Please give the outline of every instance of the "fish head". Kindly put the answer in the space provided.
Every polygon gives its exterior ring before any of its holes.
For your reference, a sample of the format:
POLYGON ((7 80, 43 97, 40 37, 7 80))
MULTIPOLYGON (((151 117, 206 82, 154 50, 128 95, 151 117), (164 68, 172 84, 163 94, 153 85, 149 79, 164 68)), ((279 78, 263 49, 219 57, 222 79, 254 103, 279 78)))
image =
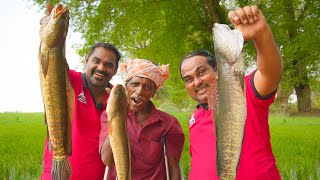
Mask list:
POLYGON ((226 61, 222 63, 224 63, 233 64, 238 58, 241 54, 241 53, 243 46, 244 40, 241 32, 237 29, 231 30, 228 25, 215 23, 213 30, 214 42, 215 55, 217 56, 218 61, 221 60, 226 61))
POLYGON ((113 114, 126 111, 128 105, 127 102, 127 97, 125 88, 120 84, 116 84, 112 89, 109 96, 107 106, 107 110, 108 116, 111 116, 113 114))
POLYGON ((67 35, 69 23, 69 11, 67 7, 64 7, 60 4, 53 8, 49 15, 41 19, 40 24, 40 38, 41 42, 45 44, 48 48, 50 48, 54 47, 60 43, 64 43, 65 40, 67 35))

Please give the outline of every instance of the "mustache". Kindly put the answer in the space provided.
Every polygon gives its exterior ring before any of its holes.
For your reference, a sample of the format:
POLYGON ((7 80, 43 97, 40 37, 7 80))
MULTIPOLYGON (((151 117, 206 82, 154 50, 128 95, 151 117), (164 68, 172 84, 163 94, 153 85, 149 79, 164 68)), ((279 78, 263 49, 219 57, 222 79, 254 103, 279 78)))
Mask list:
POLYGON ((98 73, 104 75, 106 78, 108 75, 108 74, 102 71, 100 71, 96 69, 92 72, 94 73, 98 73))
POLYGON ((201 83, 201 84, 195 87, 195 91, 197 91, 203 88, 209 86, 205 83, 201 83))

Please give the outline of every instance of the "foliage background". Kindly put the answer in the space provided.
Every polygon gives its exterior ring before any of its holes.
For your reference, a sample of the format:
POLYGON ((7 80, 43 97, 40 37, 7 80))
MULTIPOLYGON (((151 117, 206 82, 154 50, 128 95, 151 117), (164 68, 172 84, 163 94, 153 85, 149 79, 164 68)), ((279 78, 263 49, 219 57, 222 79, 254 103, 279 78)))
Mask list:
MULTIPOLYGON (((241 6, 257 4, 265 16, 274 33, 274 37, 280 48, 284 64, 283 78, 278 93, 278 99, 276 104, 280 107, 281 111, 287 111, 289 97, 294 91, 297 101, 294 110, 301 112, 308 112, 315 108, 319 108, 319 96, 315 96, 319 91, 319 80, 320 19, 320 1, 315 0, 205 0, 119 0, 103 1, 84 0, 29 0, 40 5, 45 13, 47 1, 53 4, 61 3, 69 7, 71 19, 71 29, 81 34, 83 39, 82 43, 76 45, 79 54, 83 56, 87 53, 90 46, 95 42, 102 41, 112 43, 118 47, 127 58, 141 58, 148 59, 161 64, 170 64, 171 77, 159 93, 156 99, 163 103, 163 101, 173 103, 181 109, 186 111, 195 105, 184 89, 184 85, 180 77, 179 65, 181 60, 187 53, 199 49, 206 49, 213 52, 212 26, 216 23, 224 23, 232 26, 227 18, 227 12, 241 6)), ((251 42, 246 42, 244 52, 248 72, 255 68, 255 59, 256 53, 251 42)))

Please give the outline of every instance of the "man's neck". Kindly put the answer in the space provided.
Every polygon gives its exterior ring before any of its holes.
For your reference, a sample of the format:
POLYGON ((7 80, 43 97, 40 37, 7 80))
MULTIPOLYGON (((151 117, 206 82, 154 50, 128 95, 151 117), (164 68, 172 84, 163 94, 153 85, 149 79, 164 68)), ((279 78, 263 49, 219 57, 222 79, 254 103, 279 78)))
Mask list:
POLYGON ((144 108, 140 111, 138 111, 134 112, 135 115, 138 120, 139 124, 142 126, 144 125, 148 118, 151 111, 151 102, 148 102, 145 107, 146 108, 144 108))
POLYGON ((105 97, 106 93, 106 92, 105 88, 93 86, 89 84, 88 88, 89 88, 91 95, 93 98, 96 105, 99 104, 103 104, 104 102, 105 97))

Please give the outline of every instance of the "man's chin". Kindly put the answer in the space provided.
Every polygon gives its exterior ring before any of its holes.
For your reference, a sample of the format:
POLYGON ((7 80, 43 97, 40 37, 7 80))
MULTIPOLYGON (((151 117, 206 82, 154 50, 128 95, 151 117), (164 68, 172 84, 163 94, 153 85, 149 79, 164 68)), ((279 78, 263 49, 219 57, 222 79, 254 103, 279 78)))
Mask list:
POLYGON ((197 100, 199 104, 206 104, 208 102, 208 98, 206 97, 202 97, 204 98, 198 98, 197 100))
POLYGON ((105 88, 106 87, 108 83, 105 83, 93 81, 92 83, 91 81, 91 85, 97 88, 105 88))

